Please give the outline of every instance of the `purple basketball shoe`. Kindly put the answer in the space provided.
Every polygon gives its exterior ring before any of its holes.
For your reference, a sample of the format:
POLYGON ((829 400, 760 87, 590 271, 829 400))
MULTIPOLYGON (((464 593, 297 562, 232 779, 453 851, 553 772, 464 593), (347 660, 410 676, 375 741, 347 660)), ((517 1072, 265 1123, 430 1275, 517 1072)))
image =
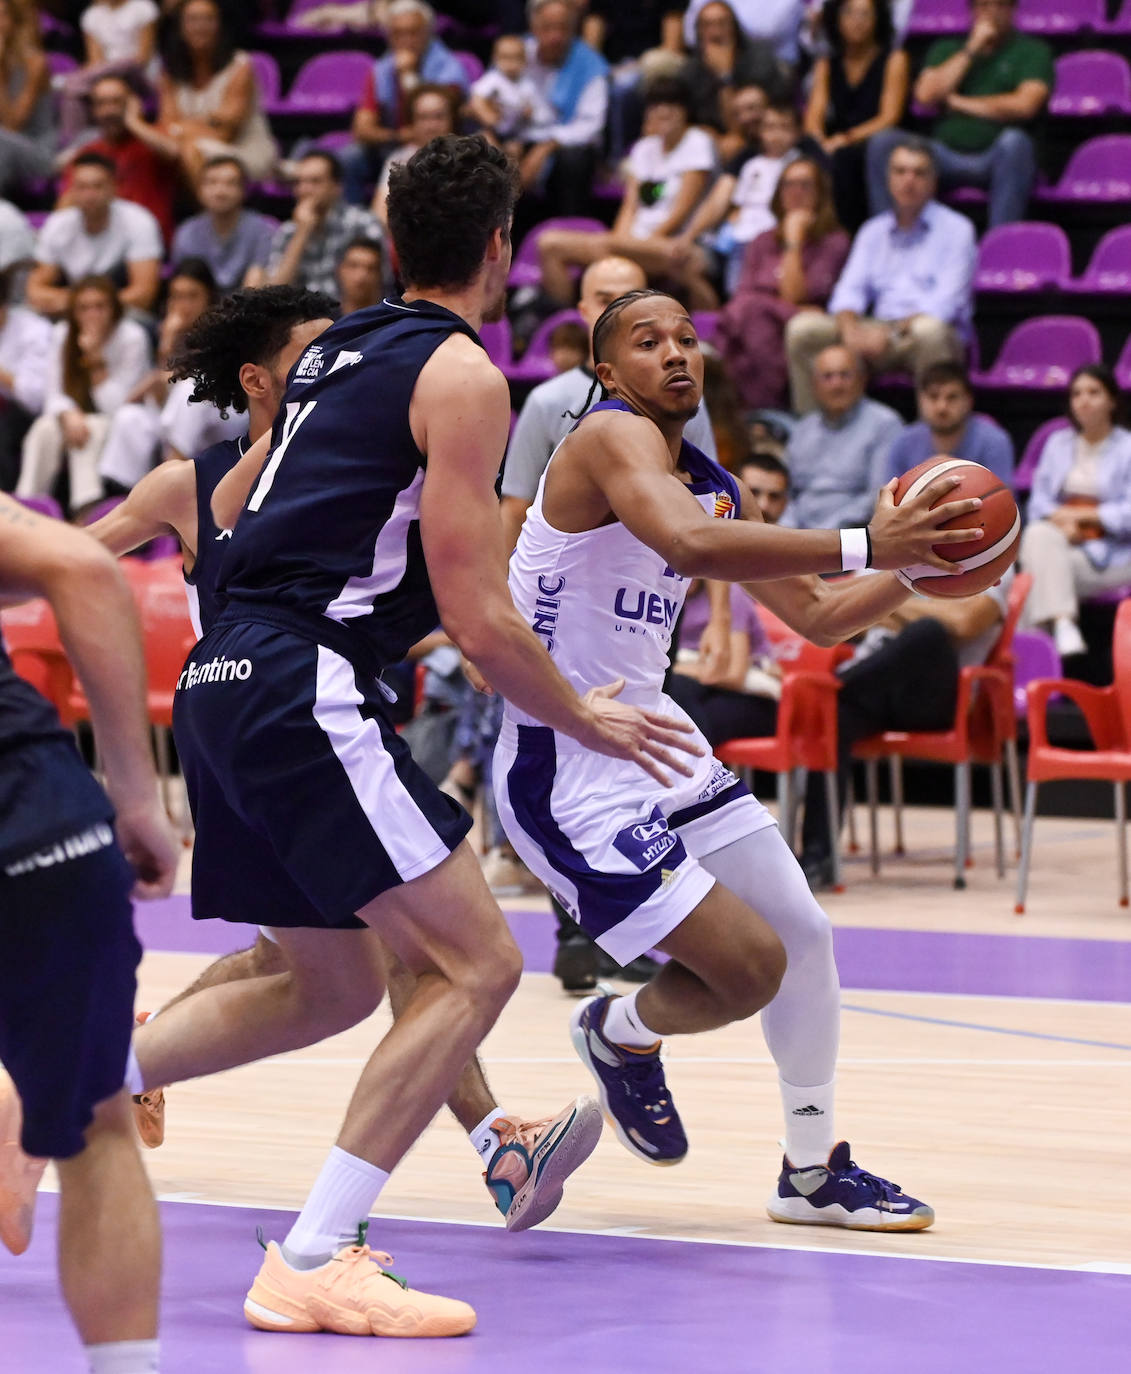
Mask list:
POLYGON ((583 1000, 571 1020, 571 1036, 576 1050, 598 1083, 601 1105, 621 1142, 633 1153, 650 1164, 665 1166, 679 1163, 687 1153, 688 1141, 666 1084, 658 1047, 653 1051, 639 1051, 615 1045, 606 1038, 601 1029, 611 996, 598 996, 583 1000))
POLYGON ((792 1224, 837 1226, 849 1229, 880 1231, 908 1231, 925 1229, 934 1222, 934 1212, 930 1206, 903 1193, 898 1185, 869 1173, 852 1163, 850 1146, 841 1141, 832 1151, 827 1166, 812 1166, 797 1170, 785 1157, 776 1192, 767 1203, 767 1211, 772 1220, 792 1224))

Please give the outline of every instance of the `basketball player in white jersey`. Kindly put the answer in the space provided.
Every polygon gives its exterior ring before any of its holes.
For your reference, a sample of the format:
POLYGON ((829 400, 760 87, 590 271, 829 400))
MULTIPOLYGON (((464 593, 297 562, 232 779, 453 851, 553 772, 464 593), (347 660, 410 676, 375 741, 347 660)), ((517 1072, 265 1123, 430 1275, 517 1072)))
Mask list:
MULTIPOLYGON (((706 750, 693 777, 666 791, 638 772, 596 756, 508 703, 494 771, 500 818, 519 856, 614 959, 623 963, 656 946, 672 957, 652 981, 628 997, 595 996, 582 1004, 572 1021, 574 1044, 599 1085, 603 1104, 626 1148, 649 1163, 667 1165, 683 1159, 688 1144, 658 1056, 662 1037, 712 1029, 763 1011, 763 1028, 780 1073, 786 1124, 786 1158, 769 1214, 777 1220, 868 1229, 922 1229, 934 1220, 931 1208, 854 1165, 833 1131, 833 1082, 838 1040, 839 992, 829 923, 768 811, 706 750)), ((617 672, 626 679, 625 700, 686 719, 662 691, 669 640, 689 578, 738 580, 799 633, 822 644, 839 642, 886 615, 909 594, 890 572, 833 588, 813 574, 927 563, 946 568, 932 547, 970 536, 937 527, 978 507, 974 499, 929 506, 954 488, 946 478, 898 509, 885 488, 868 530, 800 531, 765 525, 750 492, 681 437, 701 398, 702 360, 693 326, 682 306, 660 291, 631 292, 608 307, 594 330, 595 373, 610 399, 590 410, 554 453, 509 565, 512 596, 566 678, 580 690, 617 672)))

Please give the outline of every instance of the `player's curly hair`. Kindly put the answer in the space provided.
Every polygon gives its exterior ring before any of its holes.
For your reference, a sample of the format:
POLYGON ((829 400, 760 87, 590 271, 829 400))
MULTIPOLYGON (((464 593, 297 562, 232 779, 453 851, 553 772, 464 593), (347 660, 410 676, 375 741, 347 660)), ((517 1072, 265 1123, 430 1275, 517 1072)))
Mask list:
POLYGON ((401 279, 408 288, 459 287, 468 284, 480 269, 492 234, 500 227, 507 235, 520 188, 517 166, 480 135, 464 136, 447 135, 432 140, 405 163, 391 166, 386 210, 401 279))
POLYGON ((244 413, 247 403, 239 378, 240 369, 246 362, 267 367, 287 344, 294 326, 323 318, 336 318, 338 306, 328 295, 289 284, 237 290, 201 316, 189 329, 170 364, 173 380, 193 379, 192 401, 213 403, 225 419, 229 411, 244 413))

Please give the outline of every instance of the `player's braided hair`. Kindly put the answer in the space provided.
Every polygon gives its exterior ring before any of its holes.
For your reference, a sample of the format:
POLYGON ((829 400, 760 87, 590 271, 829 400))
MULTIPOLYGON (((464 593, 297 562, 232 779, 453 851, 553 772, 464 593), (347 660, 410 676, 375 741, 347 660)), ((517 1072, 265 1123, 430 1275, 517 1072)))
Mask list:
MULTIPOLYGON (((622 311, 628 306, 639 300, 654 297, 673 299, 668 292, 653 288, 641 288, 626 293, 612 301, 599 316, 593 328, 592 347, 594 367, 605 359, 604 355, 606 343, 622 311)), ((594 393, 600 389, 599 401, 607 399, 608 393, 595 375, 585 400, 577 413, 570 411, 563 412, 563 416, 578 419, 587 412, 593 401, 594 393)))
POLYGON ((193 379, 192 401, 213 403, 225 419, 229 411, 243 413, 248 406, 238 375, 243 364, 269 365, 287 344, 293 327, 313 320, 335 317, 339 309, 330 296, 291 285, 239 289, 206 312, 190 327, 170 365, 173 380, 193 379))

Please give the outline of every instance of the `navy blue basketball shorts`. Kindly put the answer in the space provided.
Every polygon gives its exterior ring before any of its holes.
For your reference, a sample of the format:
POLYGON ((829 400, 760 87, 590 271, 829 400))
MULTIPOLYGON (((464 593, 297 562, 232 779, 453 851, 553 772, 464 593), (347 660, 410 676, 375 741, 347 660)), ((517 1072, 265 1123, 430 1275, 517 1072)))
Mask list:
POLYGON ((427 778, 389 722, 379 686, 329 648, 268 624, 243 622, 215 627, 195 646, 178 683, 174 709, 174 731, 196 828, 192 883, 193 916, 198 919, 213 918, 272 927, 357 928, 355 913, 382 893, 432 870, 458 846, 471 827, 470 817, 427 778))
POLYGON ((80 1153, 96 1105, 122 1090, 133 1024, 136 977, 142 951, 134 932, 130 892, 135 878, 104 819, 0 868, 0 1058, 16 1085, 23 1107, 22 1149, 34 1157, 65 1159, 80 1153))

